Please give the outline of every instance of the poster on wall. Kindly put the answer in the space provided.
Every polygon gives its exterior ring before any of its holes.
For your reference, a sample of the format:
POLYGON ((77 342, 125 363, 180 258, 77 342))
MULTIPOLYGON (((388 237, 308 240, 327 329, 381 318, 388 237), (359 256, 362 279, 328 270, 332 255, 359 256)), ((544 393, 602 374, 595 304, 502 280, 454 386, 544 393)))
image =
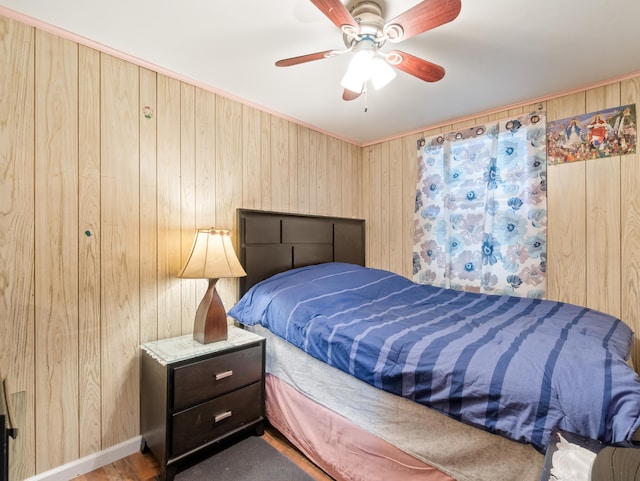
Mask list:
POLYGON ((636 112, 635 103, 554 121, 547 123, 547 161, 549 165, 559 164, 585 160, 630 154, 636 152, 636 112))

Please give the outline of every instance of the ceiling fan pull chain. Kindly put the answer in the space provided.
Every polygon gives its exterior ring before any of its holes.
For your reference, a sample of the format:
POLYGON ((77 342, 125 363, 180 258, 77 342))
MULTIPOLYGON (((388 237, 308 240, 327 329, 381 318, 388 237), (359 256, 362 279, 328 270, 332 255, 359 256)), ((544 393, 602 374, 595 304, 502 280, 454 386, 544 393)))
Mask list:
POLYGON ((364 87, 365 105, 364 112, 366 113, 368 110, 368 89, 366 83, 364 87))

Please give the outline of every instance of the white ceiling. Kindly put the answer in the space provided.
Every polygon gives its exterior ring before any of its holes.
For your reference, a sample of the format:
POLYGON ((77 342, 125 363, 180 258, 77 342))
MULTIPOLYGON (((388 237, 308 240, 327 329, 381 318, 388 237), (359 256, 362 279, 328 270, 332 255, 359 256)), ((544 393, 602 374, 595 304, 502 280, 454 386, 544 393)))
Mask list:
MULTIPOLYGON (((362 146, 483 112, 532 101, 640 71, 640 0, 462 0, 462 11, 454 21, 384 49, 397 48, 445 67, 446 75, 440 82, 426 83, 401 71, 389 85, 351 102, 343 101, 340 83, 351 54, 282 68, 273 65, 279 59, 343 47, 341 31, 308 0, 113 0, 98 2, 83 0, 0 0, 0 14, 52 25, 83 39, 105 46, 214 91, 362 146)), ((417 0, 381 0, 385 19, 390 19, 416 4, 417 0)))

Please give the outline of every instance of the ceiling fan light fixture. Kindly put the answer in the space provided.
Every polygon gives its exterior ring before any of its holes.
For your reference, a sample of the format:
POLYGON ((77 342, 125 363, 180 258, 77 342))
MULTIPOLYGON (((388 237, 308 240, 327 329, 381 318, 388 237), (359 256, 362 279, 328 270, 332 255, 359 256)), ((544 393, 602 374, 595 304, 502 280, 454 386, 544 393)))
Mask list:
POLYGON ((375 44, 368 42, 362 42, 356 46, 356 52, 350 63, 347 71, 341 81, 341 86, 353 92, 362 92, 367 82, 371 79, 373 86, 377 91, 386 85, 394 78, 396 74, 394 70, 377 52, 375 44))

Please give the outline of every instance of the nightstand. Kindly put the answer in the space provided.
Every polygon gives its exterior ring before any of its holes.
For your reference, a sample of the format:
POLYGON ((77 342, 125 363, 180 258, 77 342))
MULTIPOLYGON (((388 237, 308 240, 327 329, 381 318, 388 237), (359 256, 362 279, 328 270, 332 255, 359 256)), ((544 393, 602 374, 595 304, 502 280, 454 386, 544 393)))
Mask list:
POLYGON ((265 339, 257 334, 229 325, 228 340, 203 345, 188 335, 146 343, 141 346, 141 394, 140 417, 142 441, 141 449, 149 449, 161 466, 161 480, 172 481, 177 471, 179 462, 216 444, 232 435, 248 429, 255 429, 257 436, 264 433, 264 393, 265 339))

